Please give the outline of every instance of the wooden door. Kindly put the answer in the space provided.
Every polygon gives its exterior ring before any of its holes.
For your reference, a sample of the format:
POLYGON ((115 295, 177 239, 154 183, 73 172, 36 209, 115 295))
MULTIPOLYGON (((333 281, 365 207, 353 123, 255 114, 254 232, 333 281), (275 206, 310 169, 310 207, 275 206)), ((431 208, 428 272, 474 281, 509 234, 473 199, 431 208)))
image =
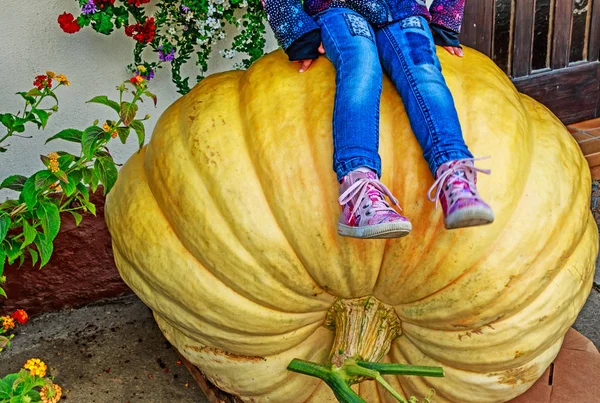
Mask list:
POLYGON ((544 103, 566 124, 600 116, 600 0, 467 0, 461 37, 462 43, 475 48, 491 57, 512 79, 519 90, 544 103))

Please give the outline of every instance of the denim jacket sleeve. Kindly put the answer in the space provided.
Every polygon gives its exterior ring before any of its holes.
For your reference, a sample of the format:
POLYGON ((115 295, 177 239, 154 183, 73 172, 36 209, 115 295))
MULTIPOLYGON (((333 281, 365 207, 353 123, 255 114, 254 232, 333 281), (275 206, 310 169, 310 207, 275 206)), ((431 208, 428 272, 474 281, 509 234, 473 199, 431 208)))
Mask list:
POLYGON ((317 25, 309 15, 304 10, 300 0, 261 0, 266 13, 269 24, 281 46, 285 50, 296 40, 308 32, 318 29, 317 25))
POLYGON ((461 26, 464 12, 465 0, 434 0, 430 8, 431 20, 432 23, 448 29, 459 34, 461 26))

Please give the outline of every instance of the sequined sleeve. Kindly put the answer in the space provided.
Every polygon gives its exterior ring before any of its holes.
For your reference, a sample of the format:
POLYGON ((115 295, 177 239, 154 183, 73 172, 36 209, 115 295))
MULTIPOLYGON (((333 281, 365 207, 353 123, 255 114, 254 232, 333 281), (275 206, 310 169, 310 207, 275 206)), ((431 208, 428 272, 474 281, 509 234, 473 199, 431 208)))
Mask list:
POLYGON ((465 4, 465 0, 434 0, 430 8, 431 22, 438 25, 446 28, 454 32, 460 32, 463 16, 465 4))
POLYGON ((294 41, 306 33, 319 28, 311 17, 304 11, 300 0, 260 0, 266 12, 269 24, 281 46, 286 50, 294 41))

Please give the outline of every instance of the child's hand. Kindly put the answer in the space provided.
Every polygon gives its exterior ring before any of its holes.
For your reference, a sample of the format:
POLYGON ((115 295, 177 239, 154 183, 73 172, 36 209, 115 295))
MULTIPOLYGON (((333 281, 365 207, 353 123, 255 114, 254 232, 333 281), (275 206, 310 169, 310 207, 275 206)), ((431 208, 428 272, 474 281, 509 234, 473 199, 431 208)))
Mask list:
MULTIPOLYGON (((301 65, 299 72, 302 73, 308 69, 312 63, 314 59, 307 59, 305 60, 299 60, 294 62, 298 63, 302 64, 301 65)), ((321 54, 325 54, 325 50, 322 43, 321 43, 318 49, 319 53, 321 54)))
POLYGON ((444 46, 444 50, 445 48, 450 54, 455 55, 459 57, 463 57, 464 55, 463 50, 459 47, 448 46, 444 46))

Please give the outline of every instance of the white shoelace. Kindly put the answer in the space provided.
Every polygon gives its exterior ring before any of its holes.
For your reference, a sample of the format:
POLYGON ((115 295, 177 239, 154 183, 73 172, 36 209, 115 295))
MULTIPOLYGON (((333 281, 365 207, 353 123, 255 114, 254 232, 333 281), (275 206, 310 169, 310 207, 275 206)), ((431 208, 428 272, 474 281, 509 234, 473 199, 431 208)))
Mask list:
MULTIPOLYGON (((347 189, 339 198, 338 203, 343 206, 354 199, 358 195, 357 201, 352 209, 351 214, 353 217, 363 203, 364 198, 368 196, 368 193, 371 187, 388 197, 394 205, 398 206, 398 201, 387 187, 377 179, 365 178, 360 178, 347 189)), ((369 216, 372 212, 386 211, 397 212, 386 203, 379 193, 377 196, 378 200, 377 201, 373 201, 367 211, 369 216)))
POLYGON ((429 200, 436 203, 436 210, 439 203, 439 197, 445 186, 446 186, 452 200, 455 201, 461 198, 468 197, 465 195, 459 195, 464 189, 461 185, 450 181, 454 176, 459 177, 463 176, 464 180, 467 184, 471 193, 476 194, 475 173, 478 172, 485 174, 491 174, 491 170, 487 169, 481 169, 474 166, 475 161, 487 159, 491 157, 483 157, 479 158, 471 158, 459 160, 451 167, 442 173, 436 180, 429 190, 427 195, 429 200), (435 191, 435 196, 431 196, 433 191, 435 191))

